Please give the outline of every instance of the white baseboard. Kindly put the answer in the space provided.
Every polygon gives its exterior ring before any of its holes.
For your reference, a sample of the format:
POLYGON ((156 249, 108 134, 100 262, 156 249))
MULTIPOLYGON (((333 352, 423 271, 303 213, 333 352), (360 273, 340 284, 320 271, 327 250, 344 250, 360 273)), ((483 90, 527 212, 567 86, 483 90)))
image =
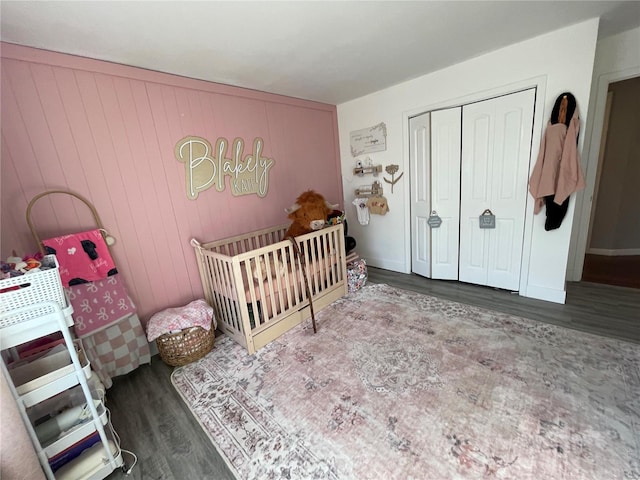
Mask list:
POLYGON ((640 255, 640 248, 622 249, 609 249, 589 248, 587 251, 588 254, 608 256, 631 256, 640 255))
POLYGON ((564 304, 566 299, 566 291, 564 290, 551 289, 546 287, 542 287, 533 285, 528 285, 526 292, 520 292, 520 295, 528 298, 532 298, 551 302, 555 303, 564 304))
POLYGON ((377 258, 373 257, 368 257, 364 255, 359 254, 361 258, 364 258, 368 266, 370 266, 383 269, 401 273, 411 273, 406 271, 405 264, 400 262, 395 262, 377 258))

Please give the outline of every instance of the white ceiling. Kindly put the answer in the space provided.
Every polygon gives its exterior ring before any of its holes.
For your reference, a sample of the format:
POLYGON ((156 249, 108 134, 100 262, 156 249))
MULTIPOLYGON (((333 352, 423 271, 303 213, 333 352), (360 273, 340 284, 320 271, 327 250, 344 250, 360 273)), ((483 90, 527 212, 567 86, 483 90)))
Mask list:
POLYGON ((339 104, 468 59, 510 44, 592 18, 601 17, 599 38, 640 26, 640 1, 287 1, 23 1, 1 0, 1 41, 73 54, 200 79, 333 104, 339 104))

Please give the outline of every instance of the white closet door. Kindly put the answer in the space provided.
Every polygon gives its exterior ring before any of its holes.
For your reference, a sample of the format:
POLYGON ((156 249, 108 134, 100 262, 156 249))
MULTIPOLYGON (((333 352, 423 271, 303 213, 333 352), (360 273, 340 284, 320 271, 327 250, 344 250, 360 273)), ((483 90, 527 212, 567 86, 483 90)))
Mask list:
POLYGON ((460 251, 459 279, 462 281, 517 291, 519 287, 529 164, 530 157, 535 89, 529 90, 463 106, 462 139, 460 251), (496 229, 479 229, 479 217, 486 209, 490 209, 496 218, 496 229))
POLYGON ((417 117, 411 118, 409 123, 410 133, 410 153, 411 197, 411 228, 412 272, 427 277, 431 277, 431 247, 429 227, 427 223, 430 213, 430 184, 431 180, 430 173, 430 151, 429 147, 430 131, 430 118, 428 112, 417 117))
POLYGON ((450 109, 431 112, 431 167, 432 181, 431 208, 442 220, 440 227, 431 229, 432 257, 431 270, 432 278, 437 279, 458 280, 458 274, 460 203, 460 168, 461 146, 461 106, 450 109))

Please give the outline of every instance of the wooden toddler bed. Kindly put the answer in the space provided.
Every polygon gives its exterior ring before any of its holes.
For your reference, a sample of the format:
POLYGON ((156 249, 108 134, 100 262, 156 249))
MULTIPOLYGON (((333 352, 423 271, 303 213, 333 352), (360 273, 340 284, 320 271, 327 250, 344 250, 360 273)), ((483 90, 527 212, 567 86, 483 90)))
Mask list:
MULTIPOLYGON (((213 307, 219 327, 228 335, 247 348, 248 352, 252 354, 293 327, 310 317, 309 301, 305 287, 302 263, 296 257, 293 245, 289 239, 282 239, 289 225, 282 225, 203 244, 194 239, 190 242, 194 247, 206 301, 213 307)), ((347 293, 345 250, 343 224, 338 224, 294 238, 304 259, 314 311, 318 311, 347 293)))

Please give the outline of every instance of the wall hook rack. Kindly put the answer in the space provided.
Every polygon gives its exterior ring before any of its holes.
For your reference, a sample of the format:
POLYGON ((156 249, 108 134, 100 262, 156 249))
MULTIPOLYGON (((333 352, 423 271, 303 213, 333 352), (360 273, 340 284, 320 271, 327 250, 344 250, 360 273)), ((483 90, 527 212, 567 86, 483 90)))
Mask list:
POLYGON ((354 175, 362 176, 365 174, 372 174, 375 176, 382 172, 382 165, 376 165, 374 166, 367 166, 355 167, 353 171, 354 175))

